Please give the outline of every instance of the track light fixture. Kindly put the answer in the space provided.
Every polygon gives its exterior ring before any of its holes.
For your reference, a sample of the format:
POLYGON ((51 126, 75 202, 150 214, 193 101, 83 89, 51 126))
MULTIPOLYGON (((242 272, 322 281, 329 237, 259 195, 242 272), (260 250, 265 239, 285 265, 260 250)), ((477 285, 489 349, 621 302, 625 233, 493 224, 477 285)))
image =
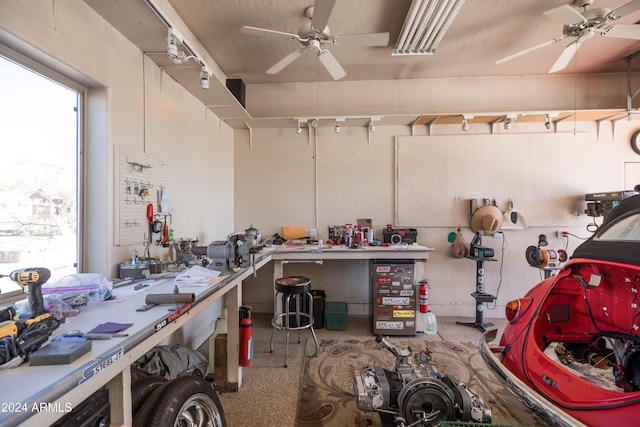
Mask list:
POLYGON ((371 121, 369 125, 369 132, 371 133, 375 133, 375 127, 373 123, 373 121, 371 121))
POLYGON ((474 115, 464 114, 463 113, 463 117, 462 128, 461 126, 462 131, 468 131, 468 120, 474 119, 474 115))
POLYGON ((302 132, 301 122, 299 120, 298 122, 296 132, 297 134, 301 134, 302 132))
POLYGON ((336 123, 336 124, 334 129, 336 133, 340 133, 340 127, 339 123, 336 123))
POLYGON ((551 118, 549 114, 548 113, 545 119, 545 128, 547 129, 551 129, 551 118))
POLYGON ((505 119, 504 125, 504 129, 506 130, 510 130, 513 122, 515 121, 516 117, 515 115, 507 115, 505 119))
POLYGON ((209 74, 206 69, 204 65, 202 65, 202 68, 200 74, 200 87, 205 90, 208 90, 210 85, 209 74))
POLYGON ((169 29, 168 32, 168 36, 167 40, 168 42, 167 51, 167 55, 171 60, 175 62, 179 57, 179 55, 176 43, 175 38, 171 29, 169 29))

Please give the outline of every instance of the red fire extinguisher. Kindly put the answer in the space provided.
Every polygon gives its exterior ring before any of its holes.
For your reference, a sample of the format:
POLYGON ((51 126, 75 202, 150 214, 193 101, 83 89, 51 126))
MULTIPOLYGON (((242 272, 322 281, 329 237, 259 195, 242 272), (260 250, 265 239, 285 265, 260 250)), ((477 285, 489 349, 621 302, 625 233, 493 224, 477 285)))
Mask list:
POLYGON ((428 313, 428 283, 426 279, 419 282, 419 305, 420 313, 428 313))
POLYGON ((250 360, 253 356, 252 324, 253 324, 251 317, 251 306, 240 306, 240 331, 239 354, 239 366, 245 367, 250 365, 250 360))

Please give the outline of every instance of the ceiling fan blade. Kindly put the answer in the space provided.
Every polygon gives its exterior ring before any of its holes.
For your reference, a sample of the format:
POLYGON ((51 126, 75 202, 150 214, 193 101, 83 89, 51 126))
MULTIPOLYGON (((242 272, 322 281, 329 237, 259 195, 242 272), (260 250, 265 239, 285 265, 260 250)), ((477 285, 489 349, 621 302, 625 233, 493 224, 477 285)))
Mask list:
POLYGON ((283 70, 286 67, 297 59, 304 53, 305 49, 300 49, 293 52, 288 55, 274 65, 265 72, 268 74, 276 74, 283 70))
POLYGON ((622 38, 629 39, 640 40, 640 25, 636 24, 618 24, 610 27, 603 31, 602 35, 607 37, 622 38))
POLYGON ((244 33, 253 35, 275 37, 291 39, 302 40, 297 34, 283 32, 255 27, 249 26, 243 26, 240 30, 244 33))
POLYGON ((610 19, 616 19, 637 11, 640 10, 640 0, 633 0, 610 12, 607 16, 610 19))
POLYGON ((352 34, 348 34, 338 35, 334 37, 335 41, 337 45, 360 46, 387 46, 389 42, 389 32, 383 33, 374 33, 352 34))
POLYGON ((552 9, 546 11, 543 14, 567 25, 571 25, 585 21, 586 19, 577 9, 570 5, 566 4, 565 5, 552 9))
POLYGON ((562 36, 555 38, 536 45, 520 51, 503 58, 497 60, 495 63, 499 65, 506 62, 516 58, 544 47, 548 46, 564 39, 567 36, 562 36))
POLYGON ((327 50, 322 50, 318 55, 320 60, 327 70, 331 75, 334 80, 338 80, 346 76, 346 72, 343 68, 334 57, 331 52, 327 50))
POLYGON ((549 71, 548 73, 554 73, 563 69, 566 68, 575 55, 578 49, 584 40, 585 39, 579 38, 573 42, 568 45, 563 51, 549 71))
POLYGON ((325 27, 326 27, 336 1, 337 0, 315 0, 312 18, 311 23, 313 28, 319 31, 323 31, 325 27))

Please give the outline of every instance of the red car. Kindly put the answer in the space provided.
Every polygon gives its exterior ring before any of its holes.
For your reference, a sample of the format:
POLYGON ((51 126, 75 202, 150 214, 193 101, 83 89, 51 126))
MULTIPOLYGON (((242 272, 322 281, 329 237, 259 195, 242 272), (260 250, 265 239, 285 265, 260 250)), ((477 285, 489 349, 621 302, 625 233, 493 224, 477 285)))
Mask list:
POLYGON ((593 426, 640 425, 640 194, 623 200, 611 212, 593 236, 578 247, 569 261, 553 276, 536 285, 522 298, 509 302, 505 308, 508 321, 497 347, 489 344, 496 338, 497 330, 486 331, 480 343, 481 354, 488 365, 520 399, 551 425, 569 426, 584 425, 593 426))

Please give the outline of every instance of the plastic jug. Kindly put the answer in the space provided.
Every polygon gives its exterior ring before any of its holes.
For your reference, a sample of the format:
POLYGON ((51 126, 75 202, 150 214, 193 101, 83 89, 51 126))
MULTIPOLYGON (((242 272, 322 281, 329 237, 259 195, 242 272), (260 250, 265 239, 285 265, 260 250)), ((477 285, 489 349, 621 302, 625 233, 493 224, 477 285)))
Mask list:
POLYGON ((431 310, 427 310, 429 311, 424 315, 424 330, 425 334, 437 334, 437 321, 436 316, 431 310))

